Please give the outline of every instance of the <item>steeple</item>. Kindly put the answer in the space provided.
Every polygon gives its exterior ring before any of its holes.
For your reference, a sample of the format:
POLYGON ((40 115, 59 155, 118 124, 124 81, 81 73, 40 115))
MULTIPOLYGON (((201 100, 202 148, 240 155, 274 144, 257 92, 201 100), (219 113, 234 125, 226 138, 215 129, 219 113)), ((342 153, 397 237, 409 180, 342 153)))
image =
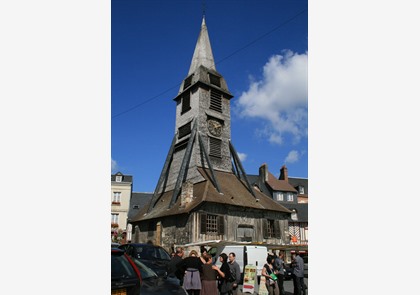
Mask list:
POLYGON ((209 37, 207 28, 204 16, 203 16, 200 33, 198 38, 192 59, 190 67, 188 74, 189 75, 195 72, 198 68, 201 65, 209 69, 216 70, 209 37))
POLYGON ((167 192, 171 192, 171 200, 169 204, 169 209, 176 203, 179 195, 184 196, 185 200, 196 194, 193 189, 195 185, 204 181, 208 178, 218 193, 224 194, 215 175, 219 173, 235 174, 238 180, 242 179, 246 184, 250 193, 256 198, 253 190, 247 178, 238 155, 231 142, 231 129, 230 100, 233 96, 229 91, 224 77, 216 71, 214 60, 206 24, 203 16, 201 28, 192 59, 188 75, 181 84, 178 95, 174 99, 176 106, 175 134, 151 202, 148 208, 148 213, 155 207, 161 196, 167 192))

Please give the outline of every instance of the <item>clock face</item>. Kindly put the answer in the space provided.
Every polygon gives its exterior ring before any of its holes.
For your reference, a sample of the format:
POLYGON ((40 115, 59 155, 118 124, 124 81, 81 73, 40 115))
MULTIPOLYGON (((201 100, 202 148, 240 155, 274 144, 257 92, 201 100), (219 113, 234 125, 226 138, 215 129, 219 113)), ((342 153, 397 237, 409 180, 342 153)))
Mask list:
POLYGON ((208 120, 208 129, 210 133, 211 134, 218 137, 221 136, 222 130, 222 124, 219 122, 215 120, 208 120))

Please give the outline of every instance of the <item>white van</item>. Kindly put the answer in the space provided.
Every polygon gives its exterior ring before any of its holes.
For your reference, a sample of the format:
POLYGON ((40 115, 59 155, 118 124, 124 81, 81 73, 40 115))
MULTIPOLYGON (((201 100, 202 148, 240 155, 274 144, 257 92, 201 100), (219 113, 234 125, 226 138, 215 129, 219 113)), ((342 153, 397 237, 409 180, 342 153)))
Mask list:
POLYGON ((260 277, 263 266, 266 262, 268 251, 266 246, 242 245, 219 245, 209 248, 208 253, 212 255, 214 264, 220 267, 221 263, 219 260, 219 254, 224 253, 227 255, 232 252, 236 254, 236 262, 239 264, 243 279, 243 273, 245 265, 253 265, 257 267, 257 275, 260 277))

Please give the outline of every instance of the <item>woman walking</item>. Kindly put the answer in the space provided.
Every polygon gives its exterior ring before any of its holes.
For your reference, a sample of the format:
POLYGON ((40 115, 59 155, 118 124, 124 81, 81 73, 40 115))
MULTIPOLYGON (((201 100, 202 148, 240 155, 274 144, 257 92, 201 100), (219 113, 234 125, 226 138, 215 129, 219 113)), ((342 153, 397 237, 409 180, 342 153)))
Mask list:
POLYGON ((269 295, 279 295, 279 290, 277 282, 277 278, 275 274, 274 261, 274 256, 270 255, 269 254, 266 260, 267 262, 262 269, 261 275, 265 277, 266 280, 265 285, 269 293, 269 295))

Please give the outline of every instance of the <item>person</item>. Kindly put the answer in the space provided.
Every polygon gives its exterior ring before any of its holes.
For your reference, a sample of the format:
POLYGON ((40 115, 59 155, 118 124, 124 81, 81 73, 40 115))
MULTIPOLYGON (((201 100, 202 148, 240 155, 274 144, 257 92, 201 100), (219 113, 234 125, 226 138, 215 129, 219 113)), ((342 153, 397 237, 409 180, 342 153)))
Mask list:
POLYGON ((189 295, 200 295, 201 286, 201 280, 202 266, 203 264, 198 255, 197 251, 191 249, 189 256, 185 258, 177 264, 177 268, 181 269, 181 271, 184 271, 183 282, 183 286, 189 295))
POLYGON ((204 258, 205 262, 202 267, 201 286, 202 284, 200 295, 218 295, 217 282, 218 268, 217 266, 212 264, 212 256, 209 254, 203 254, 202 257, 204 258))
POLYGON ((228 261, 228 257, 226 253, 221 253, 219 256, 219 260, 222 264, 219 270, 219 267, 217 270, 219 274, 218 279, 218 288, 220 295, 229 294, 229 293, 232 289, 232 282, 229 282, 228 279, 230 276, 230 268, 227 261, 228 261))
POLYGON ((267 263, 263 266, 262 270, 261 275, 265 277, 266 279, 265 285, 268 291, 269 295, 279 295, 279 288, 275 286, 277 285, 276 281, 277 279, 275 274, 274 263, 274 256, 270 255, 268 255, 266 261, 267 263))
POLYGON ((200 258, 204 265, 205 263, 206 265, 206 261, 205 256, 207 255, 207 251, 205 247, 201 247, 200 250, 201 254, 200 258))
POLYGON ((299 253, 296 249, 295 252, 292 256, 293 258, 292 264, 293 270, 292 275, 293 279, 294 291, 294 295, 305 295, 306 293, 306 286, 304 282, 304 262, 302 258, 300 257, 299 253))
POLYGON ((276 271, 278 287, 279 287, 279 293, 280 295, 284 295, 285 294, 284 289, 284 285, 283 287, 284 281, 284 254, 285 253, 281 252, 278 254, 280 255, 275 257, 274 268, 275 266, 276 271))
POLYGON ((231 273, 235 278, 235 279, 232 283, 232 290, 229 294, 236 295, 238 294, 238 287, 240 283, 241 277, 240 267, 238 263, 235 261, 236 257, 236 255, 234 252, 230 252, 228 257, 229 261, 228 263, 230 268, 231 273))
POLYGON ((181 262, 184 255, 184 251, 182 247, 177 247, 175 251, 175 255, 171 258, 171 260, 168 264, 167 269, 168 277, 178 281, 179 285, 182 286, 183 280, 183 273, 177 266, 178 263, 181 262))

